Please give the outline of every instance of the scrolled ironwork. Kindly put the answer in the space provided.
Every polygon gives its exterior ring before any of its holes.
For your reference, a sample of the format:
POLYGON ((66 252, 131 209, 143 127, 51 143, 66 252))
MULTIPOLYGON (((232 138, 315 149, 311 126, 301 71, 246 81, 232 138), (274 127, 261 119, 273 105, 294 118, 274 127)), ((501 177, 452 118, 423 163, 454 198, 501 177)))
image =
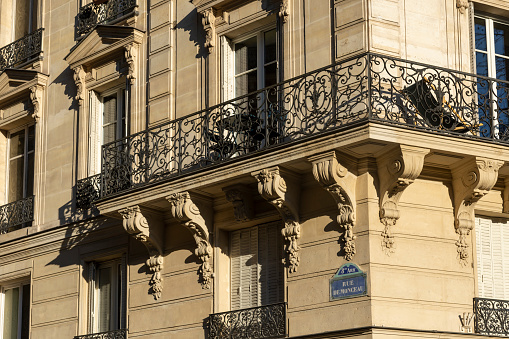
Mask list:
POLYGON ((75 28, 77 37, 79 37, 90 32, 99 24, 108 24, 114 20, 133 12, 136 7, 137 7, 136 0, 108 0, 107 2, 99 4, 90 3, 80 8, 76 18, 76 24, 75 28))
POLYGON ((34 215, 33 211, 34 205, 34 196, 32 196, 4 205, 0 206, 0 232, 1 234, 16 230, 24 226, 28 226, 27 224, 32 222, 34 219, 34 215))
POLYGON ((128 332, 126 329, 118 329, 120 330, 116 330, 105 332, 91 334, 76 336, 75 335, 74 339, 127 339, 128 335, 127 336, 128 332))
POLYGON ((278 338, 286 336, 286 303, 279 303, 270 305, 214 314, 209 315, 209 339, 251 339, 278 338))
POLYGON ((85 209, 92 207, 94 202, 99 199, 100 188, 101 178, 101 173, 94 175, 77 181, 76 190, 76 204, 78 208, 85 209))
POLYGON ((10 68, 36 57, 42 52, 42 33, 44 29, 41 28, 5 46, 0 49, 0 71, 10 68))
POLYGON ((476 333, 486 335, 509 336, 509 301, 483 298, 474 298, 474 329, 476 333))

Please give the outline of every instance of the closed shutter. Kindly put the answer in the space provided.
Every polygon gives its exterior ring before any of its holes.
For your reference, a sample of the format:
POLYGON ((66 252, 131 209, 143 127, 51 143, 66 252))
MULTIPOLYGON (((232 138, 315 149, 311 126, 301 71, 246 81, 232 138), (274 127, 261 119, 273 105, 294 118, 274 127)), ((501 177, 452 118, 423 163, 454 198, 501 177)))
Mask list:
POLYGON ((102 138, 101 134, 102 122, 101 105, 100 100, 98 94, 94 91, 89 91, 90 98, 90 102, 89 131, 89 175, 99 174, 101 170, 101 152, 102 138))
POLYGON ((260 277, 259 281, 260 285, 260 296, 259 300, 261 305, 266 305, 276 303, 282 300, 282 281, 281 246, 281 236, 279 230, 279 223, 271 223, 273 224, 262 225, 258 227, 259 247, 259 263, 260 269, 259 271, 260 277))
POLYGON ((88 270, 89 302, 89 333, 94 333, 95 315, 95 311, 96 313, 95 307, 96 301, 95 303, 96 296, 95 289, 96 265, 94 262, 90 262, 88 266, 88 270))
POLYGON ((502 242, 503 238, 503 224, 491 221, 491 250, 492 272, 492 280, 493 292, 492 297, 499 299, 504 299, 504 289, 503 252, 502 248, 503 244, 502 242))
POLYGON ((504 287, 504 300, 509 300, 509 222, 501 223, 502 229, 502 251, 503 265, 503 269, 504 275, 502 280, 504 287))
POLYGON ((230 39, 225 36, 221 36, 220 40, 221 44, 221 56, 223 61, 222 64, 222 92, 223 102, 234 98, 234 60, 233 45, 230 39))

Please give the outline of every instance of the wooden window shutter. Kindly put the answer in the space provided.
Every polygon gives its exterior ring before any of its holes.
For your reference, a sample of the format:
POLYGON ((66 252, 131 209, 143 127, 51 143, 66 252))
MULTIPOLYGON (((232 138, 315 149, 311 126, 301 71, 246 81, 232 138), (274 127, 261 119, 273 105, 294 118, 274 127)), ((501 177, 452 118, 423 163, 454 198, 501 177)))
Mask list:
POLYGON ((101 170, 101 152, 102 138, 101 134, 102 122, 101 103, 98 95, 94 90, 89 92, 90 101, 89 108, 90 106, 89 125, 89 175, 99 174, 101 170))
POLYGON ((126 256, 125 254, 121 257, 119 277, 120 283, 119 282, 120 294, 119 309, 120 315, 119 313, 120 321, 120 328, 125 330, 126 326, 126 314, 127 292, 127 263, 126 256))
POLYGON ((94 333, 95 315, 95 304, 96 296, 95 289, 96 269, 96 265, 93 261, 88 264, 88 292, 89 296, 88 301, 89 319, 89 323, 88 325, 89 329, 89 333, 94 333))
POLYGON ((232 232, 231 237, 231 288, 231 304, 232 310, 253 307, 258 305, 258 261, 257 257, 258 247, 258 236, 256 228, 249 229, 232 232))
POLYGON ((493 279, 492 247, 491 244, 492 237, 491 233, 492 223, 491 219, 483 218, 476 218, 476 235, 477 257, 478 284, 479 296, 485 298, 492 298, 494 294, 493 279))
POLYGON ((491 222, 491 246, 492 254, 491 252, 492 264, 492 271, 493 297, 499 299, 504 299, 504 276, 503 249, 503 224, 495 222, 491 222))
POLYGON ((223 102, 234 98, 234 60, 233 45, 230 39, 225 36, 221 36, 220 41, 221 46, 222 70, 222 94, 223 102))
POLYGON ((260 281, 259 305, 266 305, 276 303, 281 301, 281 276, 282 272, 281 263, 281 247, 279 227, 279 223, 273 223, 259 226, 258 230, 259 244, 259 269, 260 281))

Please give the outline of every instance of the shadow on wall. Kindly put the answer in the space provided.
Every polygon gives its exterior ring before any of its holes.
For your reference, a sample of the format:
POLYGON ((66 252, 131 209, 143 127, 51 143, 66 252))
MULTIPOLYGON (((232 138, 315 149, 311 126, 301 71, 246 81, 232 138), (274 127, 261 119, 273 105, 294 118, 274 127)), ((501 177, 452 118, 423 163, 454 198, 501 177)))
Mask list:
POLYGON ((74 111, 78 109, 78 105, 75 99, 77 94, 76 90, 76 86, 74 82, 74 75, 72 70, 68 67, 53 80, 52 84, 58 84, 64 87, 64 93, 70 100, 71 104, 68 108, 69 111, 74 111))
POLYGON ((189 41, 193 42, 195 46, 199 46, 199 50, 195 57, 198 59, 205 58, 208 54, 207 50, 204 46, 205 39, 204 38, 206 34, 201 23, 202 17, 197 12, 196 8, 192 9, 183 19, 179 21, 175 27, 175 29, 179 30, 183 30, 189 34, 189 41))

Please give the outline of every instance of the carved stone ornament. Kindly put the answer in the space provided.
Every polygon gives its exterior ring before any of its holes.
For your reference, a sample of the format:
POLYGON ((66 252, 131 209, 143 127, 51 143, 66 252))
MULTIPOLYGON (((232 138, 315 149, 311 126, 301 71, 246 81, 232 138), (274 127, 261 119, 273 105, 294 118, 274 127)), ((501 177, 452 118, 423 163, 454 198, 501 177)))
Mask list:
POLYGON ((337 204, 339 213, 337 219, 338 224, 345 229, 343 237, 345 260, 351 261, 356 252, 355 240, 356 238, 353 231, 355 224, 355 218, 354 197, 356 178, 353 174, 349 173, 345 167, 338 163, 336 151, 316 155, 309 158, 313 166, 313 174, 315 178, 332 196, 337 204))
POLYGON ((509 177, 506 177, 504 180, 503 200, 503 213, 509 213, 509 177))
POLYGON ((200 272, 202 280, 202 289, 210 289, 213 276, 213 274, 211 266, 213 251, 209 241, 209 232, 204 218, 195 203, 191 199, 189 192, 183 192, 181 193, 176 193, 169 196, 166 199, 170 202, 172 215, 184 226, 191 232, 197 245, 195 253, 202 263, 200 268, 200 272))
POLYGON ((132 206, 118 211, 123 219, 123 228, 136 239, 142 242, 146 247, 150 256, 146 263, 152 275, 150 282, 151 291, 150 292, 156 300, 161 297, 162 289, 162 280, 161 271, 163 267, 163 248, 162 243, 164 228, 163 222, 152 221, 149 223, 147 219, 142 213, 139 206, 132 206))
POLYGON ((456 0, 456 6, 461 14, 467 13, 466 12, 467 8, 468 10, 469 5, 469 1, 467 0, 456 0))
POLYGON ((86 74, 82 66, 80 65, 73 69, 74 73, 74 80, 76 85, 77 91, 77 93, 75 98, 78 102, 79 106, 82 106, 84 101, 85 85, 85 78, 86 74))
POLYGON ((395 251, 395 244, 392 229, 396 224, 400 216, 398 204, 403 192, 420 174, 422 170, 425 156, 431 150, 422 148, 404 145, 399 145, 390 151, 377 157, 377 162, 379 182, 379 192, 380 196, 379 203, 380 209, 379 214, 380 220, 384 227, 382 234, 382 248, 388 256, 395 251))
POLYGON ((290 273, 297 271, 300 260, 298 241, 300 237, 300 225, 298 215, 298 206, 300 189, 297 178, 289 172, 284 171, 277 166, 265 169, 251 174, 258 180, 258 190, 259 194, 277 209, 281 216, 285 226, 282 230, 282 234, 287 242, 286 250, 288 257, 286 261, 290 273), (281 176, 285 176, 286 180, 281 176))
POLYGON ((474 314, 470 312, 465 312, 461 315, 459 315, 460 321, 460 332, 471 333, 473 333, 472 326, 472 321, 474 317, 474 314))
POLYGON ((40 118, 40 107, 42 99, 42 95, 44 88, 44 86, 40 85, 35 85, 31 87, 30 88, 30 97, 33 107, 33 111, 32 116, 37 124, 40 118))
POLYGON ((279 13, 279 17, 280 17, 283 23, 287 23, 290 12, 289 6, 289 0, 281 0, 279 13))
POLYGON ((125 46, 125 59, 128 66, 128 71, 127 78, 128 78, 131 85, 133 85, 135 80, 136 69, 135 65, 137 54, 137 44, 132 43, 125 46))
POLYGON ((486 158, 477 157, 467 159, 459 165, 452 171, 453 177, 454 209, 455 219, 455 229, 460 238, 456 242, 458 258, 462 265, 467 265, 469 254, 469 246, 467 242, 467 238, 474 226, 474 208, 476 203, 491 190, 496 183, 498 176, 498 171, 504 162, 486 158))
POLYGON ((205 10, 202 14, 202 24, 206 34, 205 37, 206 38, 204 46, 207 48, 209 54, 212 53, 213 49, 215 46, 215 23, 216 17, 212 8, 210 8, 205 10))
POLYGON ((253 218, 253 205, 252 196, 248 188, 244 185, 239 184, 222 188, 225 193, 226 198, 233 206, 234 210, 234 214, 236 221, 241 222, 249 220, 253 218))

